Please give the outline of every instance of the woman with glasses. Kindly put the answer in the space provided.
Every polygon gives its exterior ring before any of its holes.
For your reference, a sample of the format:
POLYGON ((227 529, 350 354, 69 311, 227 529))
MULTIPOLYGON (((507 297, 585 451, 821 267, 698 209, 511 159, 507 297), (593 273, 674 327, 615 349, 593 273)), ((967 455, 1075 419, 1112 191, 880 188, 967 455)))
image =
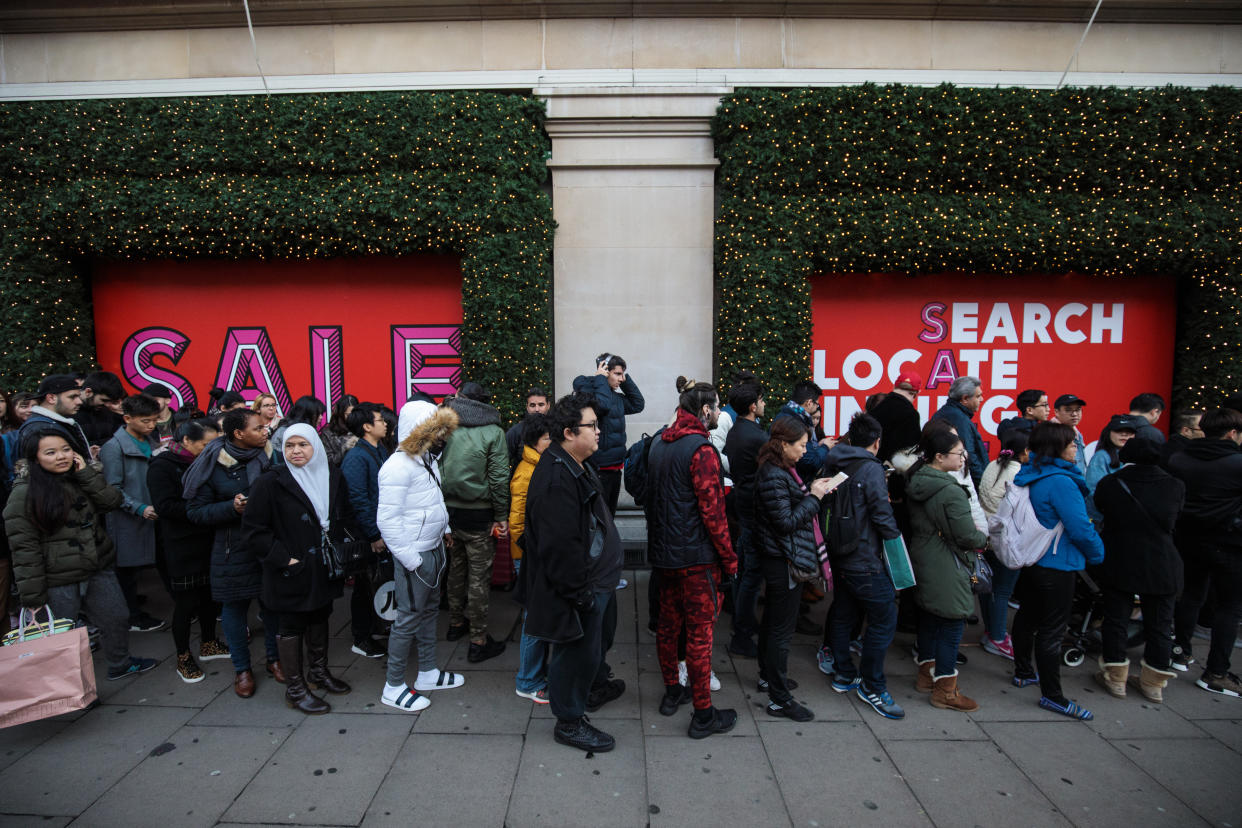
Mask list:
POLYGON ((251 409, 260 415, 261 422, 270 438, 280 425, 280 418, 277 400, 272 394, 262 393, 252 403, 251 409))
POLYGON ((987 538, 973 522, 967 493, 955 476, 966 464, 966 452, 959 436, 948 427, 929 427, 924 430, 920 447, 921 459, 914 465, 906 491, 911 527, 909 550, 917 581, 915 600, 919 610, 917 691, 930 693, 932 707, 974 713, 980 706, 957 689, 957 657, 965 620, 975 608, 970 579, 977 550, 984 548, 987 538))

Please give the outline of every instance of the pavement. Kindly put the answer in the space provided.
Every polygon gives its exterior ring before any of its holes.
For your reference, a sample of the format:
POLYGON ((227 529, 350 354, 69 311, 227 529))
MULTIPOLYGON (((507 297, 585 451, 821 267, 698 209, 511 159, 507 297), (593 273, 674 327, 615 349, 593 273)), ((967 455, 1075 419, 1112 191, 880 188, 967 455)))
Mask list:
MULTIPOLYGON (((982 705, 974 715, 933 709, 914 689, 909 637, 900 634, 887 660, 891 693, 908 711, 904 721, 885 720, 854 696, 836 695, 814 664, 815 638, 795 636, 789 674, 801 683, 794 695, 816 712, 816 720, 802 724, 771 718, 756 687, 756 662, 726 653, 728 615, 720 624, 712 664, 723 685, 715 704, 739 710, 734 731, 697 742, 686 737, 689 709, 667 719, 656 712, 662 689, 653 639, 646 631, 646 572, 626 572, 632 586, 618 593, 621 620, 610 662, 628 691, 591 718, 617 738, 615 751, 591 756, 553 742, 550 712, 514 695, 517 643, 484 665, 466 663, 467 640, 440 643, 440 664, 466 675, 465 687, 431 694, 432 707, 414 716, 380 705, 384 663, 351 653, 346 599, 337 602, 329 661, 355 688, 349 696, 331 697, 331 714, 306 718, 283 705, 283 688, 260 674, 254 699, 235 697, 229 661, 204 662, 205 680, 192 686, 179 681, 169 632, 130 634, 133 653, 162 659, 151 672, 111 683, 97 661, 102 706, 0 731, 0 826, 450 825, 455 826, 1000 826, 1242 826, 1242 700, 1213 696, 1193 686, 1194 672, 1169 684, 1163 706, 1132 696, 1115 700, 1094 685, 1092 661, 1063 673, 1067 693, 1097 714, 1093 723, 1071 722, 1037 708, 1038 688, 1016 689, 1008 685, 1008 662, 968 645, 959 685, 982 705)), ((493 592, 492 633, 500 638, 514 626, 519 610, 508 593, 493 592)), ((170 617, 169 607, 150 583, 151 613, 170 617)), ((978 628, 967 630, 965 641, 978 642, 978 628)), ((815 606, 814 617, 822 620, 827 601, 815 606)), ((251 648, 261 664, 261 638, 251 648)))

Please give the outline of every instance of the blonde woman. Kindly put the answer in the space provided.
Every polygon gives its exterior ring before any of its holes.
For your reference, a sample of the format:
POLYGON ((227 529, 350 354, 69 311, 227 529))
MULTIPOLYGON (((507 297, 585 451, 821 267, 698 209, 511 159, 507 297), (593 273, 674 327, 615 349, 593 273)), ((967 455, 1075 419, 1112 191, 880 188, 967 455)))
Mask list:
POLYGON ((266 428, 269 438, 280 425, 281 419, 278 403, 276 397, 270 394, 264 393, 257 396, 250 408, 260 415, 261 424, 266 428))

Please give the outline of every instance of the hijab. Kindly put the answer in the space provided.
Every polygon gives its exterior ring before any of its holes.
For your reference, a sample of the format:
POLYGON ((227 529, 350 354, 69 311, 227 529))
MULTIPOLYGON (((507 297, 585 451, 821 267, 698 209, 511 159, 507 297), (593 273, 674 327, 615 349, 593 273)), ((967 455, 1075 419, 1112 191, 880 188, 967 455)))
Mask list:
POLYGON ((319 436, 311 425, 300 423, 288 426, 284 436, 284 445, 287 446, 289 440, 295 437, 302 437, 310 443, 312 454, 308 462, 300 468, 290 464, 286 458, 285 462, 294 480, 305 494, 313 507, 323 530, 328 531, 330 522, 329 503, 330 473, 326 451, 319 436))

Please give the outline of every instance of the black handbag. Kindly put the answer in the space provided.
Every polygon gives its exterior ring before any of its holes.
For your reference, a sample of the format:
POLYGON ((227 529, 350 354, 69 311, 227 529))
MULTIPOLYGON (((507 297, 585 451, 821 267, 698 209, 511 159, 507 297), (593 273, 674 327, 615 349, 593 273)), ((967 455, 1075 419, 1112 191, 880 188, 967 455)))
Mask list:
POLYGON ((321 551, 330 580, 340 580, 351 574, 364 570, 374 562, 376 556, 370 543, 364 540, 355 540, 346 530, 342 541, 332 541, 326 533, 322 533, 321 551))
POLYGON ((970 574, 971 592, 977 595, 991 594, 993 589, 993 570, 980 550, 974 550, 967 554, 973 555, 973 563, 970 574))

